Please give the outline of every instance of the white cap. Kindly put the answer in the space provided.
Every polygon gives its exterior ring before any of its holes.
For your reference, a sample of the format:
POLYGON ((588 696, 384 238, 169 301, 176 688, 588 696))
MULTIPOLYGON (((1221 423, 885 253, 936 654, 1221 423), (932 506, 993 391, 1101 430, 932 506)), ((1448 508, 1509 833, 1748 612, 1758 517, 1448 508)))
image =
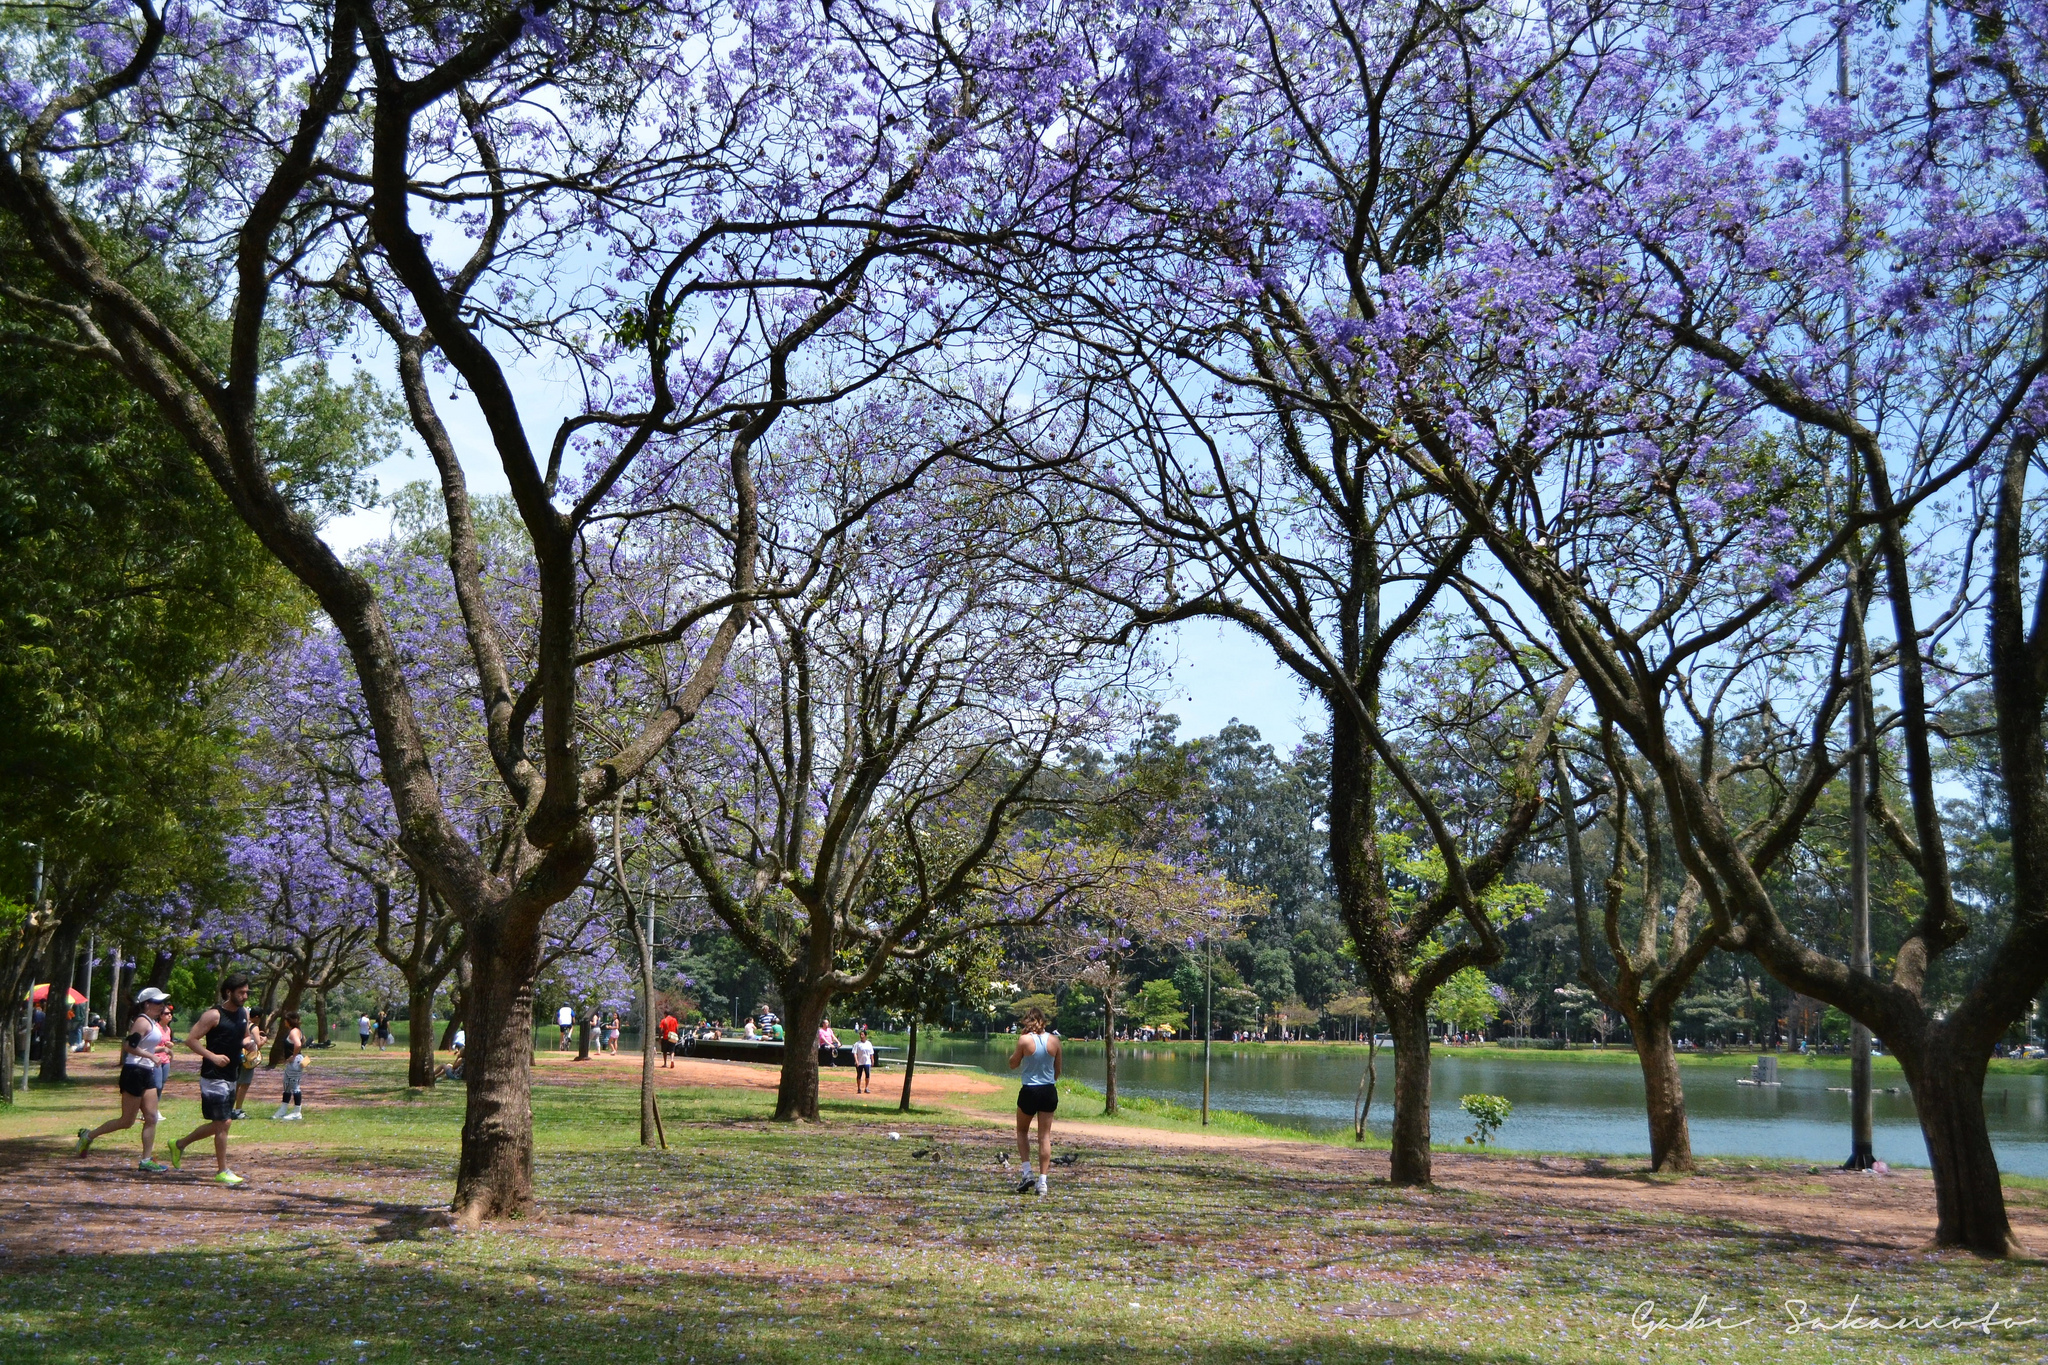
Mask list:
POLYGON ((146 986, 136 994, 137 1003, 151 1003, 167 1001, 170 997, 163 991, 153 986, 146 986))

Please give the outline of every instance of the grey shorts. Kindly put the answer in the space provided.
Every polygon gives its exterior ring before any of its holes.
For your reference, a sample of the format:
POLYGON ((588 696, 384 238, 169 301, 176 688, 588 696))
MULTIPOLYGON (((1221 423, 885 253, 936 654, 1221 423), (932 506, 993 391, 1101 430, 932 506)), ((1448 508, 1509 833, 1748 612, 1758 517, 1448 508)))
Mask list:
POLYGON ((200 1084, 202 1118, 211 1123, 231 1120, 236 1082, 223 1079, 202 1078, 200 1084))

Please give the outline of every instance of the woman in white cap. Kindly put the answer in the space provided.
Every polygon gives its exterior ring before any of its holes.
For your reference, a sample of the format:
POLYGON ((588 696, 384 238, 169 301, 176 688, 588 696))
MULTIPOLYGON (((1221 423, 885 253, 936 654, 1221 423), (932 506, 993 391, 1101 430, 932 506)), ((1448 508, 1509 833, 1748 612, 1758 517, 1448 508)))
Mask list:
POLYGON ((170 1032, 162 1022, 169 996, 151 985, 136 994, 139 1010, 124 1037, 118 1085, 122 1098, 122 1117, 108 1120, 96 1128, 78 1130, 78 1156, 86 1155, 95 1139, 133 1126, 139 1113, 142 1118, 142 1156, 138 1169, 146 1173, 165 1173, 171 1168, 153 1159, 154 1140, 159 1120, 161 1087, 158 1058, 169 1056, 170 1032))

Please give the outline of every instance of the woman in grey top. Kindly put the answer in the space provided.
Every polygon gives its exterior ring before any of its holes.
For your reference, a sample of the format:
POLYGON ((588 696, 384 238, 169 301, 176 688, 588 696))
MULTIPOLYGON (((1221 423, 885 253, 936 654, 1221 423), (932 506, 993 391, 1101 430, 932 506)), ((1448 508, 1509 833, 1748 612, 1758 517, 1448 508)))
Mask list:
POLYGON ((1021 1194, 1034 1189, 1039 1196, 1046 1194, 1050 1160, 1050 1136, 1052 1120, 1058 1101, 1056 1083, 1061 1071, 1060 1038, 1048 1031, 1048 1023, 1042 1011, 1034 1007, 1023 1016, 1018 1042, 1007 1063, 1012 1070, 1021 1069, 1017 1117, 1017 1148, 1023 1174, 1016 1192, 1021 1194), (1035 1177, 1031 1169, 1029 1133, 1035 1116, 1038 1129, 1038 1165, 1035 1177))

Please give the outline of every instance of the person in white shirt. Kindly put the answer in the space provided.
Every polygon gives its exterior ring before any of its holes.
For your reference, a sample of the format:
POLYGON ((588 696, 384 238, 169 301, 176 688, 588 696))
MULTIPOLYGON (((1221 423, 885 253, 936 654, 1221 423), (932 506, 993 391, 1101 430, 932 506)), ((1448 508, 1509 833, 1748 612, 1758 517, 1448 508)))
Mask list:
POLYGON ((557 1021, 559 1033, 558 1050, 566 1050, 569 1044, 570 1033, 575 1021, 575 1011, 571 1005, 564 1003, 557 1012, 557 1021))
POLYGON ((367 1049, 375 1026, 368 1013, 360 1014, 358 1023, 359 1035, 359 1048, 367 1049))
POLYGON ((858 1025, 858 1036, 852 1047, 856 1076, 856 1093, 871 1093, 871 1074, 875 1053, 874 1046, 869 1038, 866 1025, 858 1025))

